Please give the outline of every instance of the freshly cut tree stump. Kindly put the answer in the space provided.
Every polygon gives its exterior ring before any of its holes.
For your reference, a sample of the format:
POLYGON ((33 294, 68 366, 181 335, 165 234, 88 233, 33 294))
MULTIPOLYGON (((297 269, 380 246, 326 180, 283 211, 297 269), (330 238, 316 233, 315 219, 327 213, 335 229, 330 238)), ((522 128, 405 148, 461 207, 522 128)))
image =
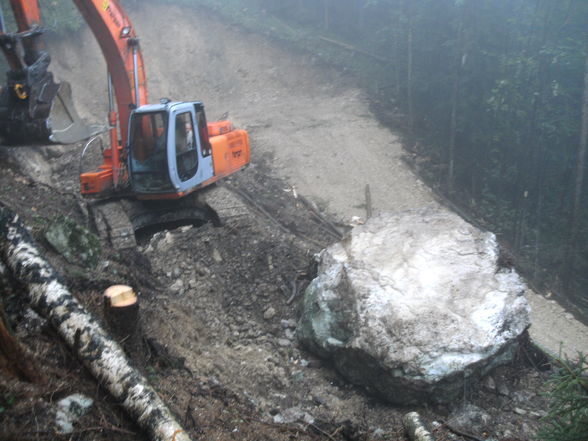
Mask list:
POLYGON ((140 320, 139 305, 139 301, 138 297, 131 287, 126 285, 114 285, 105 290, 104 295, 104 316, 112 332, 122 346, 135 362, 143 364, 144 358, 142 331, 140 320))

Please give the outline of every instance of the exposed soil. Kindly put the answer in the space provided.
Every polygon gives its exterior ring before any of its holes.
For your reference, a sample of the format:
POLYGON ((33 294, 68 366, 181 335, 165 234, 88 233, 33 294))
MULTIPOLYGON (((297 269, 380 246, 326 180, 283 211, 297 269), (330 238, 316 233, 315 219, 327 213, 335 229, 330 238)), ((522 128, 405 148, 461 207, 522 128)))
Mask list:
MULTIPOLYGON (((94 271, 70 264, 47 248, 47 257, 59 269, 78 298, 96 315, 101 316, 101 291, 111 283, 128 282, 140 292, 144 332, 150 343, 146 362, 139 365, 194 439, 245 440, 335 439, 339 440, 404 439, 399 417, 409 409, 390 407, 345 382, 325 363, 298 346, 294 335, 300 297, 308 281, 310 256, 336 239, 333 224, 341 233, 366 216, 365 187, 369 183, 374 212, 412 208, 437 203, 431 193, 402 162, 402 148, 395 134, 378 124, 363 93, 345 75, 317 64, 309 57, 290 53, 260 37, 226 25, 206 13, 173 6, 156 6, 146 2, 130 13, 142 39, 152 98, 197 99, 206 103, 210 121, 227 111, 236 125, 250 131, 253 154, 251 167, 202 194, 219 213, 224 226, 181 227, 141 238, 138 250, 121 254, 105 247, 102 263, 94 271), (162 38, 160 27, 174 23, 170 38, 162 38), (288 415, 308 413, 306 422, 288 415)), ((128 440, 145 438, 42 321, 31 319, 17 286, 6 297, 13 326, 47 376, 47 384, 36 386, 5 377, 0 379, 0 439, 128 440), (53 424, 54 402, 77 391, 96 399, 93 409, 77 423, 74 435, 55 436, 53 424)), ((514 363, 496 370, 483 384, 465 384, 463 399, 454 405, 418 408, 428 422, 437 422, 438 439, 451 439, 451 432, 441 421, 483 439, 532 440, 547 405, 542 394, 547 373, 537 368, 541 361, 525 346, 514 363)), ((77 195, 78 159, 82 145, 73 146, 3 149, 0 200, 22 215, 44 247, 42 232, 61 213, 89 226, 83 202, 77 195)), ((105 67, 89 31, 82 31, 69 41, 51 41, 54 73, 72 83, 80 114, 95 123, 106 114, 105 67)))

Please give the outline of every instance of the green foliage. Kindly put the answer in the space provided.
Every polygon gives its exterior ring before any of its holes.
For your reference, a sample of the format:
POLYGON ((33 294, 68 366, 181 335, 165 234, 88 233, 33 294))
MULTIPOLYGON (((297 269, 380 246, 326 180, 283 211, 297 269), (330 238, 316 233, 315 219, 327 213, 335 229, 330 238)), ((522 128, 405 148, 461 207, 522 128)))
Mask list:
POLYGON ((16 400, 14 396, 10 395, 5 395, 1 396, 0 397, 0 415, 6 411, 8 409, 13 406, 16 400))
POLYGON ((584 441, 588 439, 588 366, 586 357, 579 353, 579 361, 573 362, 567 359, 561 359, 557 360, 559 367, 550 380, 551 387, 549 413, 544 419, 544 423, 539 435, 543 441, 584 441))

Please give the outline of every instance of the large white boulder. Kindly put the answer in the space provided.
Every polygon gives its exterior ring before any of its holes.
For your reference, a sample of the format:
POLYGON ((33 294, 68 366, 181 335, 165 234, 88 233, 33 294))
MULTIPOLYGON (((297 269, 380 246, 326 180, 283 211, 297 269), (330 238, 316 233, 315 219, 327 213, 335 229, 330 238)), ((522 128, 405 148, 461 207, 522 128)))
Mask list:
POLYGON ((356 228, 339 243, 332 245, 321 253, 318 274, 306 290, 302 316, 297 330, 300 341, 319 356, 332 359, 337 369, 353 383, 361 385, 394 403, 403 404, 424 401, 449 402, 462 391, 464 379, 476 379, 494 367, 511 359, 519 339, 530 323, 530 309, 524 295, 525 284, 513 269, 498 267, 499 250, 494 234, 477 229, 447 210, 430 208, 391 214, 383 214, 356 228))

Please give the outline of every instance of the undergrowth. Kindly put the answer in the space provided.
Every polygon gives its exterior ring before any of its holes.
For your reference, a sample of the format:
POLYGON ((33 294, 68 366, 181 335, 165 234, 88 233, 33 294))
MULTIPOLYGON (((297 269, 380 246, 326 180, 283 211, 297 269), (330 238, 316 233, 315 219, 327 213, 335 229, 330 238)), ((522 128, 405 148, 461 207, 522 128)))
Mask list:
POLYGON ((539 434, 540 438, 545 441, 588 441, 588 362, 585 355, 579 354, 578 361, 571 361, 566 358, 555 359, 558 367, 549 382, 552 388, 549 394, 550 400, 548 415, 543 420, 544 424, 539 434))

